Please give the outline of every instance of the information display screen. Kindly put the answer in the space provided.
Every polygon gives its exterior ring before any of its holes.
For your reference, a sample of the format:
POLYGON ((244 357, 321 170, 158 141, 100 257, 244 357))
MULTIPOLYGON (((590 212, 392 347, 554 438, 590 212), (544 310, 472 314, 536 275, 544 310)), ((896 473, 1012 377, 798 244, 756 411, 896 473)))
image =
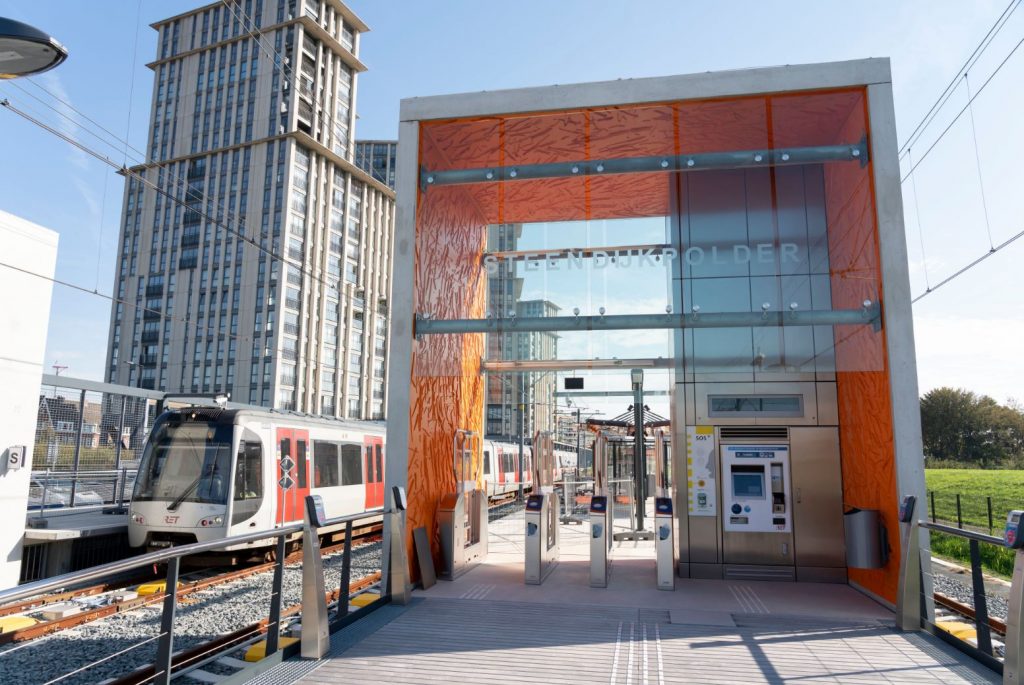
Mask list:
POLYGON ((763 473, 732 473, 733 497, 756 498, 763 499, 765 495, 765 479, 763 473))

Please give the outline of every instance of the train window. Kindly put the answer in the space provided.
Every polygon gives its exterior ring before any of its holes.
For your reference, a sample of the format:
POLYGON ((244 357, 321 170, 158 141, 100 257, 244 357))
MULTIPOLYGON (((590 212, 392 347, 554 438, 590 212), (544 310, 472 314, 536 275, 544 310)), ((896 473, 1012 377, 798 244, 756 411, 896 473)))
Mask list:
POLYGON ((340 485, 338 450, 338 444, 322 441, 313 441, 313 454, 314 472, 313 487, 319 488, 336 486, 340 485))
POLYGON ((305 490, 308 486, 307 444, 305 440, 299 440, 296 442, 297 462, 298 487, 305 490))
POLYGON ((357 485, 363 483, 362 470, 362 449, 360 445, 349 443, 341 445, 342 485, 357 485))
POLYGON ((483 450, 483 475, 490 475, 490 450, 483 450))
POLYGON ((262 445, 256 441, 241 441, 239 447, 238 458, 236 463, 234 500, 259 499, 262 495, 262 468, 261 464, 262 452, 262 445))
POLYGON ((375 444, 375 457, 377 472, 377 482, 383 482, 384 478, 383 463, 382 444, 375 444))
POLYGON ((244 439, 240 442, 237 456, 234 480, 234 492, 231 519, 232 525, 245 521, 257 513, 261 504, 263 492, 262 475, 262 446, 257 436, 252 434, 252 439, 244 439))

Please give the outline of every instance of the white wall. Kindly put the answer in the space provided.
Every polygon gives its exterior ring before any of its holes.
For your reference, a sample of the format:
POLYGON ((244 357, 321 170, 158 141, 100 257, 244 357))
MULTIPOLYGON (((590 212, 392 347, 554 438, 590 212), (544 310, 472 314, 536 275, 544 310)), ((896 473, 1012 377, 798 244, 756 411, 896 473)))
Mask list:
POLYGON ((52 284, 49 280, 55 273, 58 233, 0 211, 0 370, 0 452, 3 458, 0 464, 0 510, 4 523, 0 527, 0 590, 16 585, 19 578, 31 459, 51 300, 52 284), (19 471, 4 471, 8 447, 23 444, 29 449, 25 467, 19 471), (47 278, 30 275, 17 269, 39 274, 47 278))

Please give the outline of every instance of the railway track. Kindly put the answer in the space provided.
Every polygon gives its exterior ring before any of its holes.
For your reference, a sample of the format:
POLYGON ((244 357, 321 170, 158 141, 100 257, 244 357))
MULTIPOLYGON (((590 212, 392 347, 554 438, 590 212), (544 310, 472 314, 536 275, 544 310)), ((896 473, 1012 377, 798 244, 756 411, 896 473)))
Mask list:
MULTIPOLYGON (((172 659, 172 673, 188 675, 189 671, 200 667, 209 661, 219 659, 222 664, 237 668, 243 661, 234 657, 224 657, 225 653, 230 653, 233 649, 246 647, 267 633, 269 626, 269 619, 263 619, 258 622, 175 654, 172 659)), ((133 671, 117 679, 104 681, 102 685, 141 685, 149 682, 156 674, 154 666, 147 666, 133 671)), ((378 572, 350 584, 348 595, 351 597, 378 583, 381 576, 378 572)), ((301 613, 302 604, 294 604, 282 610, 281 616, 282 622, 301 613)), ((341 589, 326 593, 326 599, 329 607, 339 601, 341 589)))
MULTIPOLYGON (((135 577, 133 581, 97 585, 44 596, 0 608, 0 617, 27 616, 38 614, 47 608, 69 603, 77 603, 83 608, 67 616, 51 620, 44 620, 28 626, 0 633, 0 646, 28 641, 95 621, 109 616, 134 610, 162 602, 166 594, 162 591, 122 599, 124 594, 136 594, 128 589, 141 582, 152 581, 160 576, 154 573, 135 577), (108 598, 112 601, 98 606, 89 605, 108 598)), ((187 574, 179 582, 177 596, 179 600, 204 590, 251 576, 272 571, 277 562, 271 561, 228 571, 204 575, 208 570, 187 574), (197 574, 201 577, 189 581, 188 576, 197 574)), ((353 542, 360 541, 369 542, 380 537, 383 524, 377 523, 353 529, 353 542)), ((340 541, 336 532, 332 544, 321 547, 321 553, 326 556, 341 551, 344 547, 343 532, 340 541)), ((286 556, 285 564, 301 561, 301 549, 286 556)))

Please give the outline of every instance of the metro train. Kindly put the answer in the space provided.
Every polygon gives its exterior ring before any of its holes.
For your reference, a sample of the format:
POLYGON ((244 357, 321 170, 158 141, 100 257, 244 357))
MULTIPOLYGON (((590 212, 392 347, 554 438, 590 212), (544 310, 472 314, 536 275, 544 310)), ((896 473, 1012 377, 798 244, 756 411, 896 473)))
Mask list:
MULTIPOLYGON (((260 409, 228 409, 216 407, 192 407, 166 411, 157 418, 144 449, 129 509, 129 545, 149 550, 240 535, 302 520, 305 495, 321 495, 327 517, 333 518, 384 506, 384 422, 346 421, 260 409)), ((482 444, 483 474, 489 499, 500 499, 519 490, 519 445, 486 439, 482 444)), ((558 469, 575 467, 576 454, 567 446, 555 446, 558 469)), ((532 489, 531 448, 524 447, 523 489, 532 489)), ((224 548, 228 553, 265 546, 254 544, 224 548)))
MULTIPOLYGON (((163 412, 155 422, 143 452, 130 506, 128 531, 130 546, 154 549, 239 535, 302 520, 305 495, 321 494, 326 515, 331 518, 382 506, 384 501, 384 446, 385 426, 383 422, 351 422, 259 409, 227 409, 208 407, 194 407, 163 412)), ((237 551, 240 547, 226 547, 225 551, 237 551)))

